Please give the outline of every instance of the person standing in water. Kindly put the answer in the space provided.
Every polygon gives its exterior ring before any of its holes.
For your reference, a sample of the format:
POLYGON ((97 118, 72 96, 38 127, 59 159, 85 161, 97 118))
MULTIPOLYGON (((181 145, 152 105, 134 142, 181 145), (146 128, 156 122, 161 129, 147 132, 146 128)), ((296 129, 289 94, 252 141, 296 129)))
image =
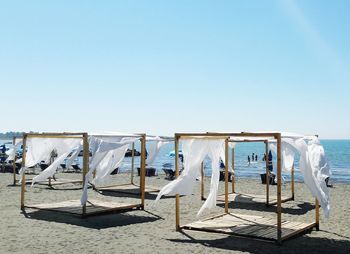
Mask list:
POLYGON ((250 165, 251 159, 250 161, 250 156, 248 154, 248 165, 250 165))
POLYGON ((254 153, 252 153, 252 161, 254 161, 255 155, 254 157, 254 153))
POLYGON ((258 155, 256 153, 255 157, 255 161, 258 161, 258 155))

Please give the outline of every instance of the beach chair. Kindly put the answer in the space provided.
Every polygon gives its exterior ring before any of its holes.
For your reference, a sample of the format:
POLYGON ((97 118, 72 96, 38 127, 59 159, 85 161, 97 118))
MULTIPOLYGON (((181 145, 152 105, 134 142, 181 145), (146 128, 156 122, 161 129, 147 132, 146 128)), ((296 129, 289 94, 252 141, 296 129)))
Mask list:
POLYGON ((165 175, 165 179, 170 180, 174 180, 175 178, 175 171, 171 170, 173 169, 166 168, 161 169, 164 171, 165 175))
MULTIPOLYGON (((225 181, 225 171, 220 171, 219 181, 225 181)), ((228 176, 229 182, 232 182, 232 172, 228 172, 228 176)))
POLYGON ((81 172, 81 169, 78 164, 75 164, 71 165, 72 167, 75 171, 76 172, 81 172))
MULTIPOLYGON (((156 168, 152 167, 148 167, 144 168, 146 169, 145 175, 148 177, 157 176, 156 172, 156 168)), ((139 177, 140 175, 140 167, 137 168, 138 174, 139 177)))
MULTIPOLYGON (((271 172, 269 174, 269 185, 277 185, 276 176, 276 175, 271 172)), ((266 173, 262 174, 260 174, 261 178, 262 184, 266 184, 266 173)))

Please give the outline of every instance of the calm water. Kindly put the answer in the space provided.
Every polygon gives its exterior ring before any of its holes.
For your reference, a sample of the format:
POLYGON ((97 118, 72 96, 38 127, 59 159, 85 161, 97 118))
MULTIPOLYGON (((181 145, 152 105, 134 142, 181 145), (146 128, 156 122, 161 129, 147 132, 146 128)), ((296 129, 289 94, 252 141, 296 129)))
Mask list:
MULTIPOLYGON (((265 162, 261 161, 265 150, 265 147, 263 143, 240 143, 236 145, 235 154, 235 176, 242 178, 260 178, 259 174, 265 172, 265 162), (253 153, 258 154, 258 162, 250 165, 247 164, 247 156, 252 154, 253 153)), ((323 145, 330 164, 333 174, 331 178, 333 181, 340 182, 350 182, 350 140, 322 140, 321 142, 323 145)), ((174 143, 169 143, 162 147, 157 158, 154 163, 154 165, 157 169, 160 175, 162 172, 162 165, 165 163, 172 163, 174 166, 174 158, 169 156, 170 151, 174 150, 174 143)), ((130 169, 131 162, 131 158, 125 158, 125 159, 121 168, 122 171, 130 169)), ((210 161, 205 161, 205 171, 206 175, 211 175, 210 161)), ((296 163, 296 169, 295 176, 297 181, 302 181, 302 178, 298 169, 298 163, 296 163)), ((290 176, 287 172, 282 174, 286 181, 290 180, 290 176)), ((139 165, 139 157, 135 157, 135 161, 136 165, 139 165)), ((136 143, 135 148, 139 151, 139 147, 136 143)), ((276 164, 274 160, 274 169, 276 168, 276 164)), ((0 141, 0 144, 4 143, 6 141, 0 141)))

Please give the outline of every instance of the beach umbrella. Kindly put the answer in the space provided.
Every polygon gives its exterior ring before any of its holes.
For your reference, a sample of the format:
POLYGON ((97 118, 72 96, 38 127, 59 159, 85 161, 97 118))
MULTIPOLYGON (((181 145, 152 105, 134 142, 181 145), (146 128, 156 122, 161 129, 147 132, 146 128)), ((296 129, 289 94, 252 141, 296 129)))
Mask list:
POLYGON ((270 150, 268 154, 268 169, 271 171, 273 171, 273 161, 272 163, 273 159, 273 158, 271 150, 270 150))

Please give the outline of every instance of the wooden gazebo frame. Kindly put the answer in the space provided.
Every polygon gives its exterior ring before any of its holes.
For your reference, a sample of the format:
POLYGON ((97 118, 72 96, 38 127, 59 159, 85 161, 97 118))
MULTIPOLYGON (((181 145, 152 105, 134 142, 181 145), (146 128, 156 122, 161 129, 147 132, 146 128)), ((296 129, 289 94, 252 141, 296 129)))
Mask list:
MULTIPOLYGON (((72 200, 60 202, 31 205, 25 205, 25 174, 22 174, 21 197, 21 210, 25 211, 25 208, 29 208, 43 210, 47 210, 68 213, 84 217, 104 213, 137 209, 144 210, 144 202, 145 198, 144 185, 145 159, 145 144, 144 140, 145 135, 144 134, 142 139, 141 166, 140 189, 140 202, 136 204, 111 202, 106 202, 98 200, 89 200, 83 205, 81 205, 80 200, 72 200)), ((22 166, 25 167, 26 153, 26 142, 29 137, 42 138, 58 138, 67 139, 71 138, 76 139, 82 139, 83 143, 83 172, 82 177, 83 187, 85 184, 86 175, 89 169, 89 152, 88 133, 50 133, 34 134, 28 133, 23 135, 23 147, 22 166)))
MULTIPOLYGON (((137 185, 134 181, 135 169, 135 155, 134 151, 135 147, 135 142, 132 143, 131 154, 131 172, 130 183, 113 185, 103 186, 94 187, 99 191, 116 192, 130 194, 139 194, 134 192, 140 188, 138 187, 141 185, 137 185)), ((145 184, 144 189, 145 193, 156 193, 160 191, 161 190, 157 187, 151 186, 147 186, 145 182, 145 184)), ((145 143, 144 146, 146 147, 147 140, 146 136, 142 137, 145 143)), ((142 164, 140 159, 140 169, 142 164)), ((145 173, 144 171, 144 179, 145 177, 146 171, 145 173)), ((140 138, 141 142, 141 147, 142 145, 142 141, 140 138)), ((146 163, 145 165, 145 172, 146 170, 146 163)), ((141 171, 140 173, 140 178, 141 176, 141 171)))
POLYGON ((229 197, 228 166, 225 167, 225 199, 224 214, 214 216, 184 225, 180 225, 180 195, 177 193, 175 202, 176 212, 176 230, 181 231, 185 229, 192 230, 221 233, 262 240, 275 242, 279 244, 288 239, 297 235, 308 232, 315 228, 319 231, 319 203, 317 198, 315 202, 315 221, 310 223, 282 221, 282 197, 281 193, 282 189, 282 178, 281 174, 282 170, 282 151, 281 147, 282 141, 282 137, 281 133, 250 133, 244 132, 240 133, 175 133, 175 159, 176 177, 179 177, 179 164, 178 160, 179 148, 179 143, 181 139, 225 139, 225 165, 229 164, 229 143, 230 137, 251 137, 274 138, 277 142, 277 205, 276 210, 277 216, 277 220, 266 217, 229 213, 229 197))
MULTIPOLYGON (((250 194, 244 193, 239 193, 235 192, 235 147, 232 147, 231 156, 231 164, 232 168, 231 177, 232 175, 231 184, 231 193, 229 193, 229 201, 240 202, 240 199, 236 200, 236 197, 244 197, 242 202, 255 203, 263 203, 264 201, 261 197, 261 195, 250 194)), ((270 200, 270 172, 268 168, 268 153, 269 149, 268 147, 269 143, 269 139, 258 139, 252 140, 248 139, 238 140, 231 140, 231 139, 227 141, 230 143, 254 143, 263 142, 265 145, 265 154, 266 174, 265 202, 266 206, 275 205, 277 204, 277 199, 270 200)), ((295 195, 294 180, 294 164, 291 170, 291 197, 286 197, 282 196, 281 201, 282 203, 294 200, 295 195)), ((205 201, 204 192, 204 181, 201 181, 201 199, 205 201)), ((218 195, 217 201, 225 201, 225 194, 218 195)), ((201 175, 204 179, 204 167, 202 162, 201 169, 201 175)))

